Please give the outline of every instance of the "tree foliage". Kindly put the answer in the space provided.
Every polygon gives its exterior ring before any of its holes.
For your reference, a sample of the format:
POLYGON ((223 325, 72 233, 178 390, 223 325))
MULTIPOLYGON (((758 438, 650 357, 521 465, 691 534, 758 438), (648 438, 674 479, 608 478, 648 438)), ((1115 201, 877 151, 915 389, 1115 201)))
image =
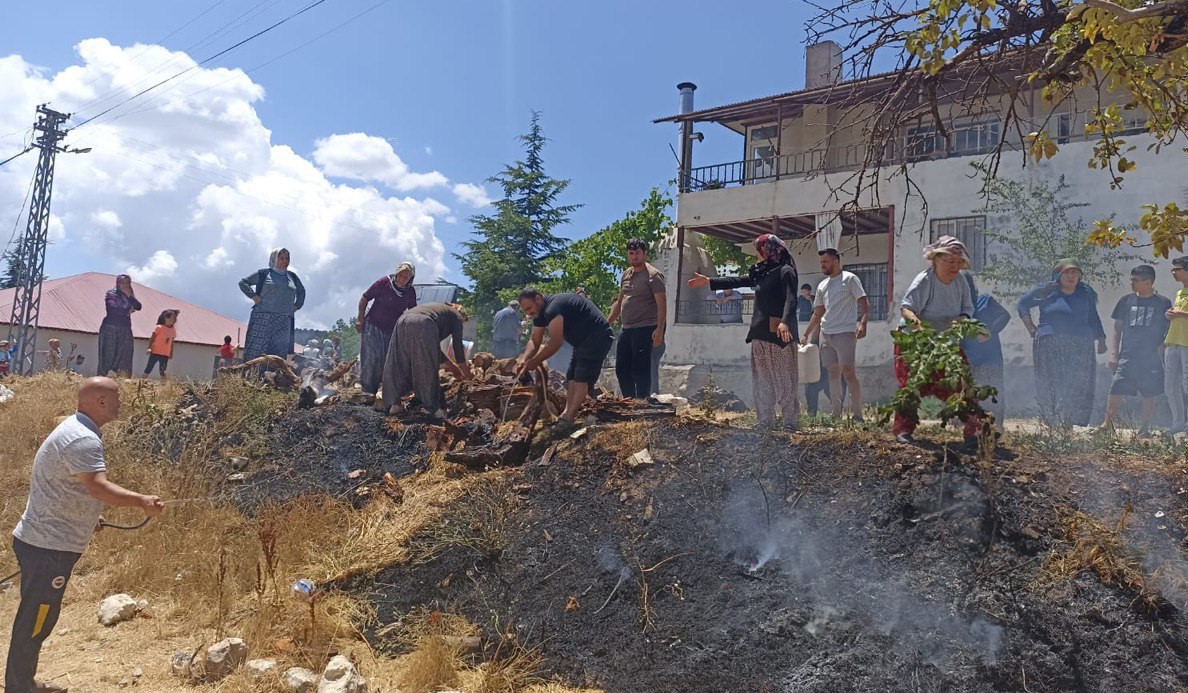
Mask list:
POLYGON ((756 258, 746 253, 736 244, 721 238, 705 235, 702 239, 702 245, 720 275, 728 274, 732 272, 739 273, 755 262, 756 258))
MULTIPOLYGON (((1061 176, 1052 187, 1045 183, 1029 184, 991 177, 988 182, 988 200, 985 208, 976 211, 989 213, 988 227, 982 231, 990 247, 990 261, 977 273, 980 278, 993 283, 1005 296, 1018 297, 1037 284, 1051 280, 1051 270, 1060 259, 1069 258, 1076 260, 1083 270, 1087 282, 1099 287, 1103 285, 1117 286, 1123 278, 1123 263, 1140 261, 1139 257, 1116 248, 1100 249, 1086 242, 1087 223, 1081 218, 1073 218, 1073 211, 1089 205, 1067 200, 1070 187, 1061 176)), ((983 166, 974 165, 982 175, 988 174, 983 166)))
MULTIPOLYGON (((2 274, 0 274, 0 289, 9 289, 17 287, 20 282, 24 264, 19 257, 15 246, 11 246, 0 255, 0 261, 4 261, 4 269, 2 274)), ((45 280, 44 274, 40 278, 40 282, 45 280)))
MULTIPOLYGON (((1086 134, 1096 142, 1088 166, 1103 170, 1112 188, 1122 185, 1126 174, 1135 169, 1134 147, 1121 136, 1129 113, 1145 117, 1154 152, 1171 145, 1184 151, 1178 139, 1188 121, 1188 2, 1177 0, 846 0, 826 6, 808 25, 809 41, 837 40, 847 57, 848 77, 863 78, 887 71, 888 63, 894 64, 878 97, 879 113, 866 128, 868 136, 861 168, 848 180, 855 202, 879 184, 873 170, 892 163, 905 127, 930 123, 947 146, 953 141, 950 130, 954 116, 1001 112, 1003 133, 1026 145, 1024 153, 1038 161, 1056 155, 1060 147, 1049 133, 1051 114, 1068 101, 1075 111, 1078 86, 1092 92, 1092 102, 1086 106, 1086 134), (1039 90, 1048 115, 1033 118, 1031 105, 1034 90, 1039 90), (946 111, 945 104, 960 104, 961 114, 946 111)), ((1188 211, 1174 203, 1146 205, 1137 226, 1148 234, 1155 254, 1166 258, 1171 250, 1181 251, 1188 231, 1188 211)), ((1139 243, 1137 238, 1108 219, 1097 222, 1088 238, 1098 244, 1113 247, 1139 243)), ((1008 137, 1003 137, 989 159, 993 175, 1008 137)), ((854 103, 870 97, 853 90, 854 103)))
POLYGON ((528 132, 519 137, 525 152, 524 158, 504 167, 503 171, 488 180, 502 188, 503 198, 494 203, 495 213, 491 215, 476 215, 469 220, 474 227, 473 239, 463 243, 464 252, 455 255, 473 286, 467 296, 467 307, 478 321, 478 337, 481 345, 489 344, 493 315, 504 299, 499 297, 527 285, 540 283, 544 278, 544 262, 564 249, 564 241, 555 235, 555 229, 569 222, 569 217, 580 205, 559 204, 561 198, 571 181, 549 177, 545 171, 543 151, 547 141, 540 122, 540 113, 533 111, 528 132))
POLYGON ((360 352, 361 334, 355 329, 355 317, 348 319, 338 319, 326 337, 338 336, 340 341, 341 360, 348 361, 358 357, 360 352))
POLYGON ((667 213, 673 202, 667 193, 653 188, 637 210, 630 211, 625 216, 585 238, 570 243, 563 252, 545 261, 544 266, 549 279, 542 284, 543 290, 551 293, 570 292, 578 285, 583 286, 592 301, 606 313, 618 295, 620 277, 627 268, 626 242, 637 237, 649 245, 650 257, 655 257, 660 238, 673 224, 667 213))

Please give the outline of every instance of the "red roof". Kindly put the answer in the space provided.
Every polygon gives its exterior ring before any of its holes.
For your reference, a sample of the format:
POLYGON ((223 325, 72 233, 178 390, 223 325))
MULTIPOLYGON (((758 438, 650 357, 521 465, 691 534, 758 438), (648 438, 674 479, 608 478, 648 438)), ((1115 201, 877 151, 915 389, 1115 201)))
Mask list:
MULTIPOLYGON (((105 292, 115 286, 116 275, 90 272, 57 279, 46 280, 42 286, 39 324, 41 328, 96 334, 106 313, 104 299, 105 292)), ((148 339, 162 310, 173 308, 181 311, 176 327, 176 342, 206 345, 221 345, 225 335, 230 335, 234 341, 238 333, 239 345, 243 343, 247 328, 245 324, 138 283, 134 283, 136 298, 142 303, 143 309, 131 314, 134 337, 148 339)), ((11 315, 15 289, 0 290, 0 324, 8 324, 11 315)))

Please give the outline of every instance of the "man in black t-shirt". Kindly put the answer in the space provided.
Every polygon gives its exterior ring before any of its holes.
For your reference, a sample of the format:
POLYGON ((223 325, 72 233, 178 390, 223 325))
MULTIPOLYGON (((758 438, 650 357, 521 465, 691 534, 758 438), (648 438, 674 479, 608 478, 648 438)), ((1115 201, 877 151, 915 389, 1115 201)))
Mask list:
POLYGON ((1164 377, 1162 359, 1162 347, 1170 324, 1165 314, 1171 307, 1171 301, 1154 291, 1155 269, 1148 265, 1140 265, 1132 270, 1130 278, 1133 293, 1120 298, 1112 313, 1114 324, 1109 365, 1114 372, 1102 430, 1112 430, 1125 396, 1138 396, 1142 398, 1139 435, 1146 435, 1157 398, 1164 393, 1164 377))
POLYGON ((565 435, 577 427, 574 421, 578 410, 589 394, 590 387, 596 384, 613 341, 613 332, 609 323, 598 307, 588 299, 577 294, 565 293, 546 296, 536 289, 529 288, 520 293, 519 302, 524 313, 533 318, 533 331, 528 344, 520 359, 519 373, 532 372, 558 351, 563 340, 573 347, 573 354, 567 368, 567 404, 555 428, 556 435, 565 435), (542 347, 546 330, 550 341, 542 347))

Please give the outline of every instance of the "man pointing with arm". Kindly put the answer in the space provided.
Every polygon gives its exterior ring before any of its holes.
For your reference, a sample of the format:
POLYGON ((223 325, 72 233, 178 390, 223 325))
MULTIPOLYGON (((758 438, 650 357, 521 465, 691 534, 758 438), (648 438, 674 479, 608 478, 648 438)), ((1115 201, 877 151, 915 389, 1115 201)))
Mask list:
POLYGON ((20 569, 20 603, 15 617, 9 649, 5 681, 5 693, 28 693, 66 690, 54 684, 33 682, 41 647, 58 620, 64 589, 73 569, 97 527, 104 505, 142 508, 148 516, 159 516, 165 508, 159 497, 134 493, 108 480, 99 428, 118 417, 120 402, 118 385, 107 377, 85 379, 78 393, 78 411, 58 425, 43 442, 35 457, 26 509, 14 531, 13 547, 20 569))

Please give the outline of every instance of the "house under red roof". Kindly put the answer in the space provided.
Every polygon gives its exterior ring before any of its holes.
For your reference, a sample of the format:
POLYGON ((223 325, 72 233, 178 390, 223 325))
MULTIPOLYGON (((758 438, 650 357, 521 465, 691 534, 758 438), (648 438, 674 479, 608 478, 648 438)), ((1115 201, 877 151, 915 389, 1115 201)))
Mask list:
MULTIPOLYGON (((43 284, 40 308, 39 328, 91 334, 97 334, 106 312, 104 298, 105 293, 115 286, 116 275, 90 272, 57 279, 46 280, 43 284)), ((236 344, 242 344, 247 330, 246 324, 224 316, 202 307, 134 282, 135 295, 144 308, 132 315, 133 335, 139 339, 149 339, 161 312, 167 309, 179 309, 180 315, 176 327, 176 342, 216 346, 221 345, 225 335, 230 335, 236 344)), ((7 325, 11 315, 15 289, 0 290, 0 324, 7 325)))

